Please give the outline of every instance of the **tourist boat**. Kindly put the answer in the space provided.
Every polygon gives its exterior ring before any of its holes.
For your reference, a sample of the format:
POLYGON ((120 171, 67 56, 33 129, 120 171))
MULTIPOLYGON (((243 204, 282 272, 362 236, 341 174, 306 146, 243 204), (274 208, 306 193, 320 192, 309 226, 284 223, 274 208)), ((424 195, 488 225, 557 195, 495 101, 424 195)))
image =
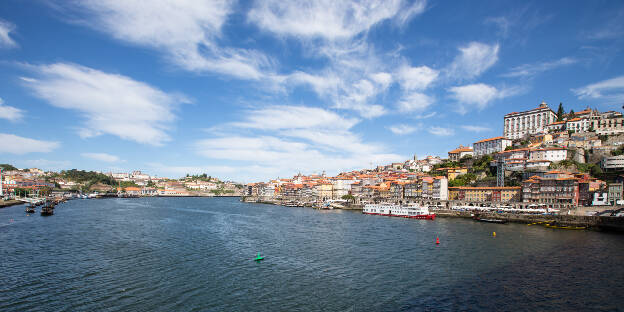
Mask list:
POLYGON ((435 220, 435 214, 429 212, 429 208, 415 204, 404 205, 390 204, 366 204, 363 209, 363 213, 366 214, 388 216, 394 216, 399 217, 420 219, 424 219, 435 220))

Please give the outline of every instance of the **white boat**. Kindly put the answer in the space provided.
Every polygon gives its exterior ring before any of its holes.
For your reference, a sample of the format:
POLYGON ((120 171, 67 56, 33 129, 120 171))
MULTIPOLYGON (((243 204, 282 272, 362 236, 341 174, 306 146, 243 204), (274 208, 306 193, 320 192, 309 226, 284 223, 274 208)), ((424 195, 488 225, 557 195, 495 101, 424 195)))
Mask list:
POLYGON ((429 208, 425 206, 421 206, 417 204, 402 205, 382 203, 383 204, 368 204, 364 206, 363 211, 364 214, 391 216, 402 217, 407 218, 426 219, 435 220, 435 214, 429 212, 429 208))

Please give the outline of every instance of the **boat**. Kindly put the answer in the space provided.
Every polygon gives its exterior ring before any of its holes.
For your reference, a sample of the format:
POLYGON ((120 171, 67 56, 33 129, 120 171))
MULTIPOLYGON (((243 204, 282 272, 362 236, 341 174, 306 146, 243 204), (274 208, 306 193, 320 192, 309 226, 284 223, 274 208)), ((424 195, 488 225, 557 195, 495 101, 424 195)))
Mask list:
POLYGON ((474 217, 473 215, 473 220, 481 222, 494 223, 503 224, 505 224, 509 221, 505 220, 493 219, 481 218, 480 216, 476 215, 474 217))
POLYGON ((32 203, 29 205, 28 206, 25 211, 27 213, 33 213, 37 212, 35 210, 36 205, 32 203))
POLYGON ((409 218, 434 220, 436 215, 430 212, 428 207, 415 204, 404 205, 392 204, 366 204, 363 209, 363 214, 375 215, 390 216, 409 218))
POLYGON ((44 216, 48 216, 53 215, 54 211, 54 203, 52 202, 47 202, 46 200, 46 202, 44 205, 41 209, 41 215, 44 216))

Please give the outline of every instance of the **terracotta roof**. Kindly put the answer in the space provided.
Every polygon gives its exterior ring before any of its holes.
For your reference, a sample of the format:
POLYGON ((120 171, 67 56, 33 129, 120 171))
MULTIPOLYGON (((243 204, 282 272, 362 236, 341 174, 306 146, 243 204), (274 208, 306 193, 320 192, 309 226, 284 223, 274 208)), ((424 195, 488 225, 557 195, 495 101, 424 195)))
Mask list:
POLYGON ((480 143, 496 140, 503 139, 508 140, 510 140, 502 136, 498 136, 500 137, 496 137, 482 140, 475 143, 476 145, 476 143, 480 143))
POLYGON ((471 152, 474 150, 470 147, 460 147, 448 152, 450 154, 454 153, 467 152, 471 152))

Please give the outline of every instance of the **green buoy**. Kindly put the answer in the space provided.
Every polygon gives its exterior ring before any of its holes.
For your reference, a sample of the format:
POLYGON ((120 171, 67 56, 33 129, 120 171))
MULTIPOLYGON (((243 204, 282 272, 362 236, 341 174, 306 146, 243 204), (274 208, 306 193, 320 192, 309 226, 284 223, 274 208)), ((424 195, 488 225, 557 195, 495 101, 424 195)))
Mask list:
POLYGON ((256 258, 253 260, 258 262, 264 259, 263 255, 262 257, 260 253, 258 253, 256 258))

